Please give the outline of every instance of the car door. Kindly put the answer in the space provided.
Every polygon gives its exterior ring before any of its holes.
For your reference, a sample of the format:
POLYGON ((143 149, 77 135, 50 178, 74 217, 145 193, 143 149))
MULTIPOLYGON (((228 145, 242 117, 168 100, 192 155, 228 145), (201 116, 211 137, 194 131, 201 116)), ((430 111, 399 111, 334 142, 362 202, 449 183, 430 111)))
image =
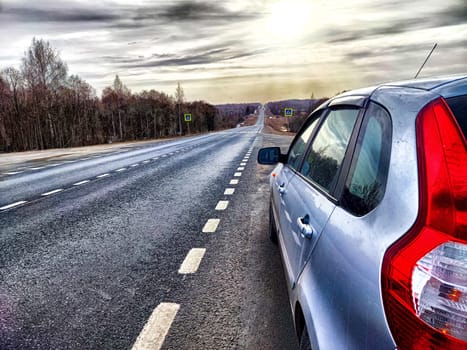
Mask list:
POLYGON ((360 349, 390 349, 392 342, 386 331, 387 327, 384 312, 381 306, 380 279, 382 256, 387 246, 385 231, 397 227, 398 218, 394 216, 394 226, 386 228, 385 222, 379 218, 386 216, 397 199, 390 200, 383 206, 379 206, 384 197, 391 154, 392 136, 392 125, 389 113, 381 106, 373 102, 368 102, 361 122, 357 122, 358 135, 352 137, 351 145, 347 154, 334 195, 339 201, 326 224, 316 245, 310 253, 304 277, 306 281, 300 281, 300 288, 305 289, 313 298, 320 297, 319 302, 314 305, 308 305, 314 327, 314 332, 321 335, 322 346, 331 344, 331 348, 360 349))
POLYGON ((330 109, 311 141, 295 176, 290 179, 285 192, 281 196, 283 215, 281 215, 281 225, 285 254, 290 274, 289 278, 290 288, 294 288, 297 280, 335 206, 334 191, 339 180, 340 170, 360 112, 360 108, 343 108, 330 109))
MULTIPOLYGON (((297 172, 302 161, 308 145, 323 113, 323 110, 319 110, 312 115, 303 126, 293 141, 289 149, 287 157, 287 161, 284 165, 280 164, 274 171, 274 177, 272 181, 272 198, 274 215, 279 233, 279 244, 282 246, 288 246, 290 237, 288 234, 281 234, 283 231, 283 227, 288 227, 289 214, 283 200, 288 190, 288 185, 297 172)), ((291 279, 292 273, 286 249, 282 249, 284 265, 288 275, 291 279)))
MULTIPOLYGON (((313 115, 301 129, 291 144, 288 152, 286 164, 282 165, 281 164, 275 169, 273 182, 272 199, 274 204, 273 208, 281 208, 282 199, 282 195, 286 192, 286 188, 291 178, 293 177, 301 163, 308 143, 312 135, 314 129, 318 123, 319 118, 321 114, 321 110, 313 115)), ((280 216, 276 216, 276 218, 280 216)))

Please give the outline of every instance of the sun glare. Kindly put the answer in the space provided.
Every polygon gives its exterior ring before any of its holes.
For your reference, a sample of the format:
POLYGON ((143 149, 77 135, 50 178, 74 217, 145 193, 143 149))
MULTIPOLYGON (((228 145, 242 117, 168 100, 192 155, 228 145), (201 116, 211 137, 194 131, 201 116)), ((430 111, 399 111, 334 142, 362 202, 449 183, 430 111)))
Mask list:
POLYGON ((291 39, 289 40, 298 39, 303 34, 306 27, 310 25, 311 11, 311 0, 294 0, 290 1, 284 0, 274 3, 271 7, 271 13, 268 22, 268 29, 270 33, 276 37, 283 39, 291 39))

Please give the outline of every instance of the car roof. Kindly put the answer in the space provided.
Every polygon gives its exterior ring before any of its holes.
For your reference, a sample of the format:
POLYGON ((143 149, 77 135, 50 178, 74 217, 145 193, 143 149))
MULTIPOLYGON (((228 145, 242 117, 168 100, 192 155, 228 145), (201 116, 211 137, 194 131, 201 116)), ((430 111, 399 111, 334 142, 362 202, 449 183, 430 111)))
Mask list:
POLYGON ((420 89, 428 91, 432 91, 441 95, 445 97, 458 96, 456 95, 467 94, 467 74, 463 74, 461 75, 454 75, 437 77, 420 79, 414 79, 405 81, 382 84, 384 86, 393 86, 413 88, 420 89))
POLYGON ((401 81, 383 83, 378 85, 347 91, 332 98, 331 101, 335 101, 334 104, 339 104, 339 102, 334 100, 341 100, 346 101, 345 97, 356 96, 371 96, 377 89, 385 87, 396 87, 417 89, 434 92, 446 98, 467 94, 467 73, 465 74, 451 75, 434 77, 417 79, 413 79, 401 81))

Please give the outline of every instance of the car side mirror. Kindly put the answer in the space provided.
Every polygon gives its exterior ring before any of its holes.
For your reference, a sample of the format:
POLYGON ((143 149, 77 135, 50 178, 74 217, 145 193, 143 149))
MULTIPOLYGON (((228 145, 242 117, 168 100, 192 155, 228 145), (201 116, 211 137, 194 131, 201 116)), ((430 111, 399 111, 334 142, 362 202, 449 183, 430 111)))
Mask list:
POLYGON ((286 156, 282 154, 281 153, 280 147, 265 147, 267 148, 262 148, 259 150, 257 160, 259 164, 272 165, 276 164, 280 162, 284 162, 284 160, 286 156))

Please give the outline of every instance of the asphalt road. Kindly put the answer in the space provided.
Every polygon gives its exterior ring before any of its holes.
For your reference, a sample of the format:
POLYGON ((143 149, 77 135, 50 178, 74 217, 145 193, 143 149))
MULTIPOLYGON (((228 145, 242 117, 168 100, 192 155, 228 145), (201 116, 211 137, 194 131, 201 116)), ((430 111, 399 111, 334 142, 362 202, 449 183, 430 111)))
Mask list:
POLYGON ((288 145, 291 138, 261 134, 261 125, 159 144, 151 144, 116 152, 109 152, 90 159, 76 158, 67 163, 53 160, 36 163, 33 168, 22 165, 20 171, 10 170, 0 178, 0 349, 288 349, 297 349, 279 252, 267 238, 268 175, 272 168, 256 165, 256 151, 264 145, 288 145))

